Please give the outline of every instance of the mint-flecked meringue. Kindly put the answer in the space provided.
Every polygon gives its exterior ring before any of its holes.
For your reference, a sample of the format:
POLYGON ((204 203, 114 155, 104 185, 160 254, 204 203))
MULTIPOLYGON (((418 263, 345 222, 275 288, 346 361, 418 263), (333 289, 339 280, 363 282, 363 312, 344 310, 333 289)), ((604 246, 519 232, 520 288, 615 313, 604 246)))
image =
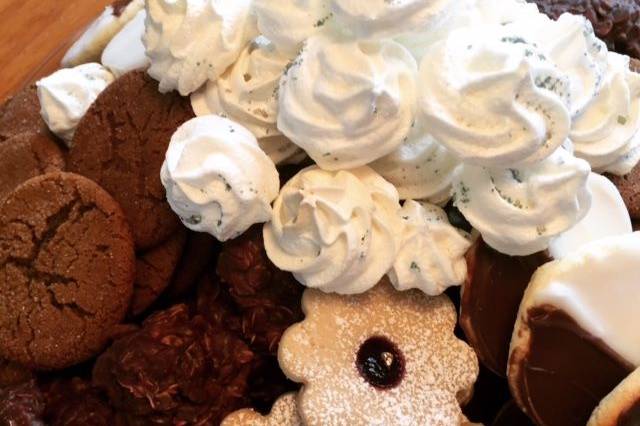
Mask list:
POLYGON ((146 5, 147 17, 144 41, 147 55, 152 63, 148 73, 160 83, 159 88, 162 93, 177 89, 183 97, 195 91, 208 80, 216 80, 238 57, 243 49, 257 34, 254 18, 251 13, 251 0, 147 0, 146 5))
POLYGON ((62 69, 37 82, 37 92, 41 108, 41 115, 51 131, 62 139, 66 145, 70 146, 78 124, 93 103, 104 89, 115 80, 113 74, 99 63, 88 63, 72 68, 62 69))
POLYGON ((191 96, 191 102, 196 115, 216 114, 228 117, 249 129, 256 137, 261 147, 277 165, 302 151, 277 130, 278 99, 278 85, 286 67, 293 57, 280 53, 270 41, 260 35, 244 50, 234 65, 216 81, 212 81, 191 96))
POLYGON ((239 236, 254 224, 267 222, 271 217, 271 202, 276 198, 279 188, 279 177, 275 166, 261 149, 251 132, 237 123, 222 117, 212 115, 194 118, 182 125, 172 137, 161 172, 161 179, 166 191, 169 204, 187 227, 195 231, 209 233, 222 242, 239 236))
POLYGON ((582 220, 591 208, 591 194, 587 186, 590 170, 589 163, 575 157, 561 148, 540 163, 521 169, 494 169, 465 164, 459 168, 453 184, 455 204, 472 226, 480 232, 484 240, 493 248, 505 254, 515 256, 526 256, 546 249, 551 239, 569 229, 582 220))
POLYGON ((257 19, 257 24, 261 34, 271 40, 278 49, 287 53, 297 54, 305 40, 318 32, 332 21, 332 16, 328 0, 253 0, 253 6, 257 19))
POLYGON ((389 274, 389 278, 396 289, 402 291, 412 289, 419 289, 428 295, 434 296, 441 295, 448 287, 461 285, 467 277, 467 267, 465 255, 471 244, 470 240, 450 224, 445 213, 441 208, 431 204, 407 200, 399 213, 406 224, 401 248, 389 274))
POLYGON ((279 98, 278 129, 303 150, 322 168, 328 170, 348 169, 365 165, 394 151, 407 137, 415 118, 416 102, 416 81, 417 65, 410 53, 398 43, 390 40, 372 41, 359 41, 345 40, 335 36, 321 34, 309 39, 300 55, 296 58, 281 80, 279 98))
POLYGON ((275 202, 272 221, 264 226, 264 238, 267 255, 278 268, 292 272, 298 281, 308 287, 341 294, 355 294, 364 292, 375 286, 391 268, 400 247, 403 225, 399 214, 400 206, 397 192, 393 186, 367 166, 347 171, 326 171, 314 166, 302 171, 284 186, 275 202))
POLYGON ((423 124, 436 139, 465 162, 490 167, 510 167, 538 162, 552 154, 568 138, 571 121, 569 106, 569 77, 562 72, 531 43, 504 26, 484 26, 455 30, 446 40, 436 43, 423 59, 420 70, 420 106, 423 124))

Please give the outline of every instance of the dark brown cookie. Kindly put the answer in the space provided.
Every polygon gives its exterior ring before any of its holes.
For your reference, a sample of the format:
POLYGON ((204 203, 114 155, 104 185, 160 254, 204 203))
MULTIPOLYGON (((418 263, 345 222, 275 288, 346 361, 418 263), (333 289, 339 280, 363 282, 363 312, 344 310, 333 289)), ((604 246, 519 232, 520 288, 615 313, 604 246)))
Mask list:
POLYGON ((220 244, 214 237, 209 234, 188 231, 187 241, 183 253, 182 257, 177 267, 171 284, 166 293, 167 297, 174 300, 187 294, 198 282, 209 266, 215 264, 216 260, 215 256, 220 244))
POLYGON ((0 359, 0 388, 21 384, 26 382, 34 378, 34 376, 32 372, 26 368, 14 362, 0 359))
POLYGON ((49 134, 48 129, 40 114, 40 105, 35 84, 27 87, 6 101, 0 108, 0 142, 22 133, 38 133, 49 134))
POLYGON ((95 181, 109 192, 121 205, 131 226, 138 249, 148 249, 164 241, 176 231, 180 223, 166 201, 165 191, 160 180, 160 170, 172 135, 179 126, 194 116, 189 100, 174 93, 162 94, 158 92, 158 84, 142 71, 134 71, 113 82, 98 98, 81 121, 77 129, 68 158, 68 167, 70 171, 83 175, 95 181))
POLYGON ((180 228, 176 233, 165 242, 159 246, 145 253, 139 255, 136 264, 136 278, 132 300, 130 308, 130 313, 135 316, 144 312, 162 293, 170 283, 175 270, 182 255, 186 239, 186 230, 180 228))
POLYGON ((638 165, 627 175, 623 176, 607 175, 607 176, 614 184, 618 188, 632 219, 640 219, 640 165, 638 165))
POLYGON ((21 185, 7 197, 0 209, 0 356, 35 369, 55 369, 64 368, 86 360, 98 353, 107 341, 112 327, 121 321, 129 306, 135 274, 135 256, 132 236, 123 214, 116 202, 100 187, 86 178, 72 174, 59 172, 33 178, 21 185))
POLYGON ((65 166, 64 154, 56 143, 46 135, 35 133, 24 133, 10 138, 4 144, 0 144, 0 202, 17 186, 31 178, 42 174, 64 170, 65 166))
POLYGON ((34 380, 0 389, 0 424, 8 426, 43 426, 42 416, 45 406, 44 398, 34 380))

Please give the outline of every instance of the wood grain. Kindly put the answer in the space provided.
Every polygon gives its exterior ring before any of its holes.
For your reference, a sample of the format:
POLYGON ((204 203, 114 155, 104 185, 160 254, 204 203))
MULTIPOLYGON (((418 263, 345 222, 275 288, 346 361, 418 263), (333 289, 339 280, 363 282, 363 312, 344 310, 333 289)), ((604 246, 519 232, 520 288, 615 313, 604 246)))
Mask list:
POLYGON ((0 0, 0 101, 27 84, 59 68, 60 60, 70 45, 81 32, 112 0, 0 0))

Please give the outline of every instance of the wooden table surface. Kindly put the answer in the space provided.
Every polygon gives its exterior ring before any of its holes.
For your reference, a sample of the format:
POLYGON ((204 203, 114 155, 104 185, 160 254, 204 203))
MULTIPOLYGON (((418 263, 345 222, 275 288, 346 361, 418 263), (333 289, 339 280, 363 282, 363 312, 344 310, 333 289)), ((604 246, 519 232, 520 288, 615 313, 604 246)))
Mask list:
POLYGON ((75 38, 112 0, 0 0, 0 101, 23 86, 57 69, 61 58, 75 38))

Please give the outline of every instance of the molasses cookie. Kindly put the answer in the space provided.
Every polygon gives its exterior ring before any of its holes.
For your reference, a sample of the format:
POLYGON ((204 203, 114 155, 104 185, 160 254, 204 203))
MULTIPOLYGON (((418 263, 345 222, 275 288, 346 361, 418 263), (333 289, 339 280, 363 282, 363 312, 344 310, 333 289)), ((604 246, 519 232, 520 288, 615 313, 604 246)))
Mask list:
POLYGON ((17 186, 31 178, 46 173, 64 170, 65 165, 64 154, 56 143, 46 135, 38 133, 24 133, 8 139, 6 143, 0 145, 0 202, 17 186))
POLYGON ((632 219, 640 219, 640 166, 636 166, 630 173, 624 176, 606 175, 614 184, 618 189, 626 205, 632 219))
POLYGON ((33 178, 18 187, 5 200, 0 209, 0 356, 35 369, 60 369, 79 363, 97 354, 107 342, 111 328, 122 320, 129 306, 135 272, 135 258, 132 238, 124 216, 116 202, 98 185, 78 175, 58 172, 33 178))
POLYGON ((37 93, 37 89, 35 85, 30 85, 6 101, 0 108, 0 143, 16 135, 27 132, 40 133, 46 134, 49 132, 46 124, 40 114, 40 105, 37 93))
POLYGON ((125 75, 113 83, 100 95, 84 117, 77 128, 68 159, 69 170, 94 180, 111 194, 121 205, 131 226, 138 249, 148 249, 164 241, 175 232, 180 223, 166 201, 164 189, 160 180, 160 170, 172 135, 181 124, 194 116, 188 100, 173 93, 160 95, 157 83, 140 70, 125 75))

